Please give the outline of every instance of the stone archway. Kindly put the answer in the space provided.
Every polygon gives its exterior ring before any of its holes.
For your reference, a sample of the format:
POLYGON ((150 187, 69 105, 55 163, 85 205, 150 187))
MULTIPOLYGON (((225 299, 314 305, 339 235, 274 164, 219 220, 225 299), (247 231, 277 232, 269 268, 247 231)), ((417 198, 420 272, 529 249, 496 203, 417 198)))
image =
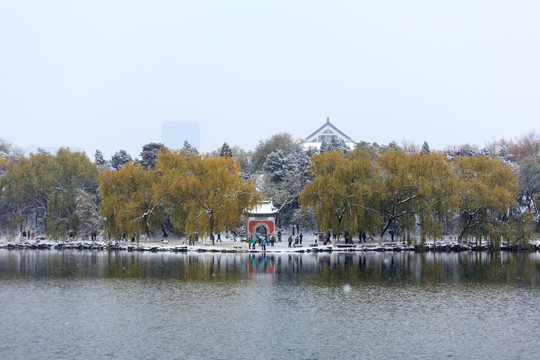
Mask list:
POLYGON ((268 225, 262 222, 255 224, 254 229, 255 229, 255 233, 258 233, 262 235, 263 236, 267 236, 265 235, 269 234, 269 229, 268 225))

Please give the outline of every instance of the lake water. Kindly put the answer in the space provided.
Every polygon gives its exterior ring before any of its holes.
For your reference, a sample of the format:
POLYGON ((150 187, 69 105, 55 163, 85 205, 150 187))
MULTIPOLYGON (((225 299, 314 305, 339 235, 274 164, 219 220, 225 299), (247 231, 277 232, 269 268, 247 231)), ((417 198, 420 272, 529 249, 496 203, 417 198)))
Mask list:
POLYGON ((288 255, 136 253, 88 251, 0 250, 0 358, 5 359, 372 359, 432 358, 485 359, 538 359, 540 320, 540 256, 536 253, 446 253, 442 254, 388 253, 294 254, 288 255))

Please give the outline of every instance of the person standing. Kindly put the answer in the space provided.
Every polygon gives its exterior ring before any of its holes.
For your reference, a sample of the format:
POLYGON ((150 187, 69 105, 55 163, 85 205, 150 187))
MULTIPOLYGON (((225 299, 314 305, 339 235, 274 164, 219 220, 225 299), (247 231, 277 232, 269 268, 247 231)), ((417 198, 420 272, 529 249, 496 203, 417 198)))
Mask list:
POLYGON ((266 247, 267 241, 265 238, 262 244, 262 250, 265 251, 266 251, 266 247))
POLYGON ((257 241, 257 237, 254 237, 252 241, 252 250, 255 250, 256 243, 257 241))
POLYGON ((288 240, 288 248, 291 248, 292 246, 292 235, 289 235, 288 240))

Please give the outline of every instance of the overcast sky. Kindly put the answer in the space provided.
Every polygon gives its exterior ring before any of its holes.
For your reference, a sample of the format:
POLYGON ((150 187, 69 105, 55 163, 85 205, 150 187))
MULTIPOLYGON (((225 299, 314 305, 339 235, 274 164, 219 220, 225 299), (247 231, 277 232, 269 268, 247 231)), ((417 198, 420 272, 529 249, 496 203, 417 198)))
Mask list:
POLYGON ((482 146, 499 138, 512 139, 538 128, 540 109, 540 0, 495 0, 297 1, 287 0, 203 1, 27 0, 0 0, 0 137, 19 146, 68 146, 85 150, 92 160, 97 148, 108 158, 120 148, 137 157, 145 143, 161 141, 161 124, 166 121, 196 121, 200 123, 202 152, 213 151, 225 142, 249 150, 274 133, 287 132, 298 138, 305 138, 324 123, 328 114, 333 124, 354 139, 383 144, 404 139, 420 144, 426 139, 432 148, 441 149, 453 144, 472 143, 482 146))

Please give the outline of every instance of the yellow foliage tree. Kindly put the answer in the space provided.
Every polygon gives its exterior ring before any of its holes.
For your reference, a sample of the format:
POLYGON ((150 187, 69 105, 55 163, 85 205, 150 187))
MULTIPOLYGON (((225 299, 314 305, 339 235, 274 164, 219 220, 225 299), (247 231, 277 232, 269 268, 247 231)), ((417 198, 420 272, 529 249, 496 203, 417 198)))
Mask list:
POLYGON ((457 183, 449 161, 444 155, 436 153, 421 153, 407 154, 399 150, 390 150, 376 159, 376 163, 381 167, 381 171, 384 194, 382 198, 381 214, 384 220, 384 225, 381 231, 382 237, 389 228, 396 232, 402 230, 413 231, 419 224, 422 242, 428 237, 436 239, 442 236, 442 224, 444 220, 450 218, 457 207, 458 200, 456 191, 457 183))
POLYGON ((435 239, 442 237, 443 232, 443 222, 449 219, 454 215, 458 208, 459 199, 457 189, 457 180, 453 172, 449 159, 445 156, 439 153, 419 153, 411 155, 412 163, 412 171, 416 180, 416 185, 419 195, 416 201, 415 212, 420 225, 421 238, 422 242, 428 237, 435 239))
POLYGON ((477 157, 458 157, 453 164, 458 181, 458 191, 460 200, 459 207, 459 213, 462 223, 459 239, 468 234, 479 236, 489 235, 493 233, 501 218, 505 216, 514 205, 519 189, 516 175, 510 168, 504 167, 500 160, 481 156, 477 157))
POLYGON ((102 202, 101 210, 106 219, 106 230, 115 236, 126 234, 134 235, 138 242, 140 233, 144 233, 148 237, 150 232, 158 228, 163 224, 164 216, 162 205, 160 201, 154 197, 153 185, 158 181, 158 173, 151 169, 145 170, 143 166, 133 162, 129 162, 116 171, 107 170, 99 174, 99 190, 102 202))
POLYGON ((372 205, 378 187, 376 170, 367 153, 358 150, 348 154, 347 158, 338 151, 330 151, 312 155, 311 160, 311 170, 315 178, 305 186, 300 196, 300 202, 304 211, 311 207, 315 212, 318 228, 324 231, 333 230, 334 235, 338 237, 346 231, 355 230, 370 230, 381 221, 372 205))
POLYGON ((171 151, 163 147, 158 154, 155 170, 145 169, 139 164, 129 163, 116 171, 109 170, 102 173, 99 182, 102 201, 102 212, 107 219, 106 224, 108 231, 114 234, 130 233, 136 235, 140 232, 147 233, 163 225, 166 218, 170 219, 176 231, 184 231, 189 235, 197 234, 202 237, 209 236, 213 240, 214 232, 228 230, 240 223, 243 214, 260 200, 260 194, 256 191, 254 182, 244 182, 240 175, 240 167, 234 159, 227 157, 210 157, 206 155, 190 154, 185 151, 171 151))
POLYGON ((182 181, 182 186, 186 219, 186 233, 198 232, 199 236, 210 236, 213 245, 214 243, 214 233, 228 230, 239 223, 246 210, 254 207, 261 199, 261 195, 257 192, 253 181, 245 182, 240 176, 240 166, 233 158, 225 157, 210 157, 206 155, 191 155, 187 157, 187 173, 182 181))
POLYGON ((90 161, 83 152, 73 152, 67 148, 62 148, 54 155, 43 153, 32 154, 28 157, 20 157, 16 164, 11 165, 2 180, 3 200, 10 204, 13 215, 11 219, 11 227, 20 229, 30 214, 36 217, 35 222, 43 218, 46 234, 55 238, 66 236, 68 231, 77 231, 79 220, 75 213, 77 192, 80 190, 87 191, 95 190, 97 175, 97 168, 90 161))
POLYGON ((171 151, 163 147, 159 152, 155 168, 159 175, 159 181, 155 183, 153 189, 154 197, 160 200, 164 206, 165 212, 172 223, 174 230, 179 232, 185 230, 188 213, 186 205, 191 196, 186 187, 186 178, 189 174, 188 165, 188 159, 190 155, 184 151, 171 151))
POLYGON ((5 172, 12 163, 7 155, 3 154, 0 154, 0 174, 4 174, 5 172))
POLYGON ((380 212, 383 219, 383 224, 380 236, 382 237, 390 228, 391 234, 402 229, 407 229, 412 230, 415 225, 415 219, 417 207, 416 204, 421 195, 418 183, 419 180, 414 170, 414 165, 411 156, 399 150, 390 150, 377 157, 375 161, 381 172, 381 178, 383 193, 381 203, 380 212))

